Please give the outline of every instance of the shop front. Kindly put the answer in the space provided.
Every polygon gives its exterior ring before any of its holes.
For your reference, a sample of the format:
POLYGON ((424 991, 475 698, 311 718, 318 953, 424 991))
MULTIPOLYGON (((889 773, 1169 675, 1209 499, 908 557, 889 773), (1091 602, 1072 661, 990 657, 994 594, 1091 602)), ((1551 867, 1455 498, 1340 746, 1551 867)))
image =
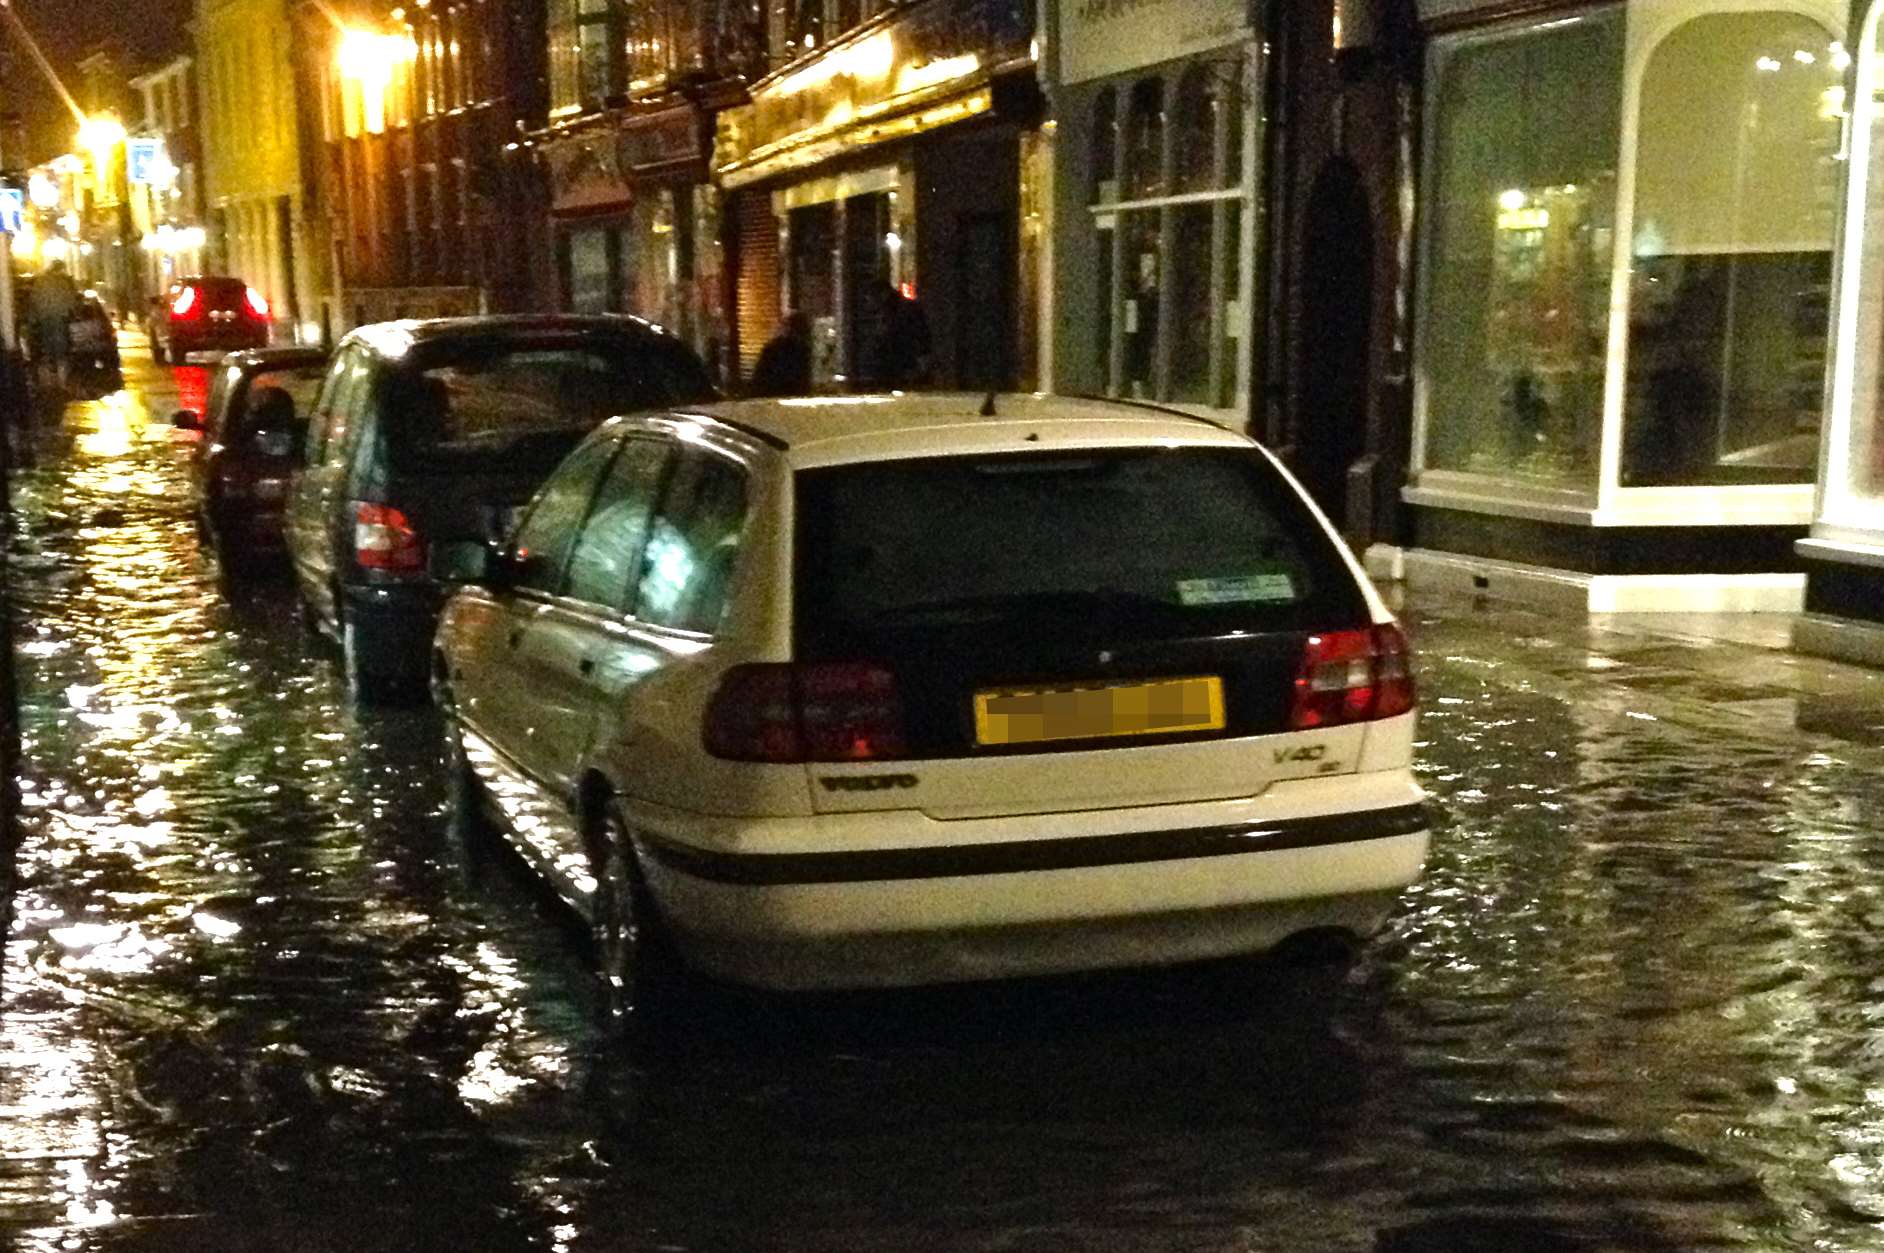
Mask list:
POLYGON ((571 312, 632 314, 669 328, 687 339, 716 373, 721 369, 730 332, 719 260, 721 254, 718 192, 706 180, 710 115, 690 103, 654 110, 605 112, 547 132, 540 140, 549 174, 559 306, 571 312))
POLYGON ((1805 583, 1795 546, 1812 518, 1827 362, 1847 56, 1841 0, 1650 0, 1530 9, 1522 19, 1481 20, 1508 5, 1422 0, 1428 31, 1414 358, 1414 418, 1407 504, 1406 578, 1607 612, 1634 610, 1797 610, 1805 583))
POLYGON ((1033 76, 1031 4, 1007 0, 936 1, 888 10, 752 86, 748 104, 719 113, 714 169, 723 190, 740 378, 746 378, 787 313, 802 314, 811 327, 813 388, 833 392, 919 385, 986 389, 1034 386, 1035 253, 1043 229, 1032 204, 1041 171, 1040 100, 1033 76), (920 344, 886 345, 918 325, 920 344))
POLYGON ((1855 6, 1852 29, 1857 33, 1850 56, 1848 146, 1843 226, 1839 243, 1833 358, 1817 505, 1809 537, 1796 545, 1806 569, 1805 613, 1794 622, 1793 643, 1799 651, 1884 666, 1884 424, 1879 415, 1884 397, 1884 193, 1884 4, 1866 2, 1855 6))
POLYGON ((1253 257, 1258 156, 1259 49, 1248 0, 1152 0, 1134 5, 1070 2, 1059 5, 1048 79, 1055 115, 1052 373, 1055 390, 1169 403, 1242 427, 1249 415, 1252 384, 1253 257))

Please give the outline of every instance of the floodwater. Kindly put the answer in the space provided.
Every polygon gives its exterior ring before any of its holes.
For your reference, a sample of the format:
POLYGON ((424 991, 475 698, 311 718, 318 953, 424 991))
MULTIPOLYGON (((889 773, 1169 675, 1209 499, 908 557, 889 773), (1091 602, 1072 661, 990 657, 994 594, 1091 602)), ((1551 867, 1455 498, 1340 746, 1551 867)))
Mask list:
POLYGON ((1450 601, 1410 609, 1426 698, 1422 768, 1442 815, 1430 872, 1392 924, 1347 974, 1242 963, 1204 970, 814 1001, 708 998, 695 1031, 656 1045, 610 1046, 598 1037, 581 944, 508 861, 459 837, 445 818, 432 716, 353 710, 282 583, 227 589, 197 546, 166 415, 193 379, 135 361, 129 391, 71 408, 18 483, 11 578, 25 711, 24 834, 0 1018, 0 1226, 20 1250, 1055 1250, 1162 1251, 1884 1249, 1884 680, 1776 651, 1771 629, 1642 620, 1593 625, 1450 601))

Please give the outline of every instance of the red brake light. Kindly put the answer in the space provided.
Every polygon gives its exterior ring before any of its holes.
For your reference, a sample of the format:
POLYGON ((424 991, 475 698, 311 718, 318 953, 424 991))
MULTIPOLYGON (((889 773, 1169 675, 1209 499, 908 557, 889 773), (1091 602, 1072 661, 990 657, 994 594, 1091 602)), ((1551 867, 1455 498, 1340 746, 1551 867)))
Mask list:
POLYGON ((1415 708, 1416 697, 1405 637, 1398 627, 1389 623, 1367 629, 1311 634, 1306 641, 1302 663, 1295 681, 1290 728, 1304 730, 1397 716, 1415 708))
POLYGON ((353 502, 355 558, 361 568, 408 574, 421 573, 425 568, 425 550, 421 536, 401 511, 391 506, 365 502, 353 502))
POLYGON ((270 315, 270 306, 264 297, 254 288, 250 287, 245 289, 245 298, 248 310, 256 319, 266 321, 270 315))
POLYGON ((200 305, 199 294, 195 286, 185 286, 172 302, 171 313, 173 317, 185 319, 200 315, 200 305))
POLYGON ((893 673, 873 663, 827 662, 822 663, 741 665, 724 676, 708 707, 703 736, 707 752, 724 759, 768 762, 845 761, 899 758, 905 753, 901 710, 893 673))

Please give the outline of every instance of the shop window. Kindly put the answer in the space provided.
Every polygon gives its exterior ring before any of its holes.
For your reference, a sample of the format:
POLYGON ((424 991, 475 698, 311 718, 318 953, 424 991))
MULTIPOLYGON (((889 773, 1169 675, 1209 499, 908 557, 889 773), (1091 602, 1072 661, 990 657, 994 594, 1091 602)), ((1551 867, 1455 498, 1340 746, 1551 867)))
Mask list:
POLYGON ((617 0, 551 0, 549 27, 552 114, 560 115, 600 109, 609 96, 619 93, 623 86, 625 43, 617 0))
POLYGON ((571 231, 567 236, 567 303, 570 311, 580 313, 602 313, 610 310, 610 243, 607 231, 596 229, 571 231))
POLYGON ((1429 78, 1433 108, 1421 353, 1426 465, 1587 491, 1596 486, 1604 394, 1624 45, 1624 14, 1612 10, 1522 30, 1460 35, 1436 46, 1429 78))
POLYGON ((1122 121, 1118 89, 1106 86, 1093 100, 1091 138, 1092 203, 1099 267, 1093 353, 1109 394, 1226 408, 1236 403, 1237 345, 1246 338, 1242 326, 1242 213, 1243 58, 1237 55, 1192 60, 1171 78, 1142 77, 1125 89, 1122 121))
POLYGON ((1779 11, 1709 15, 1687 22, 1659 44, 1647 65, 1641 89, 1622 485, 1687 485, 1810 481, 1816 471, 1841 120, 1827 98, 1840 84, 1828 32, 1809 18, 1779 11))

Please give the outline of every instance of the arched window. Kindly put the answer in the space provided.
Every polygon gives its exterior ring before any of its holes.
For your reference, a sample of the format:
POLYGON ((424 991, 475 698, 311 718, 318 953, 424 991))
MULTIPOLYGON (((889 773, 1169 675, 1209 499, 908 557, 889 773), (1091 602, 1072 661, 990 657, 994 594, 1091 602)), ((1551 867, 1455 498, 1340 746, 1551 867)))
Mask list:
POLYGON ((1164 192, 1164 171, 1163 166, 1165 123, 1163 82, 1155 76, 1138 81, 1132 86, 1125 129, 1125 178, 1128 189, 1128 199, 1159 196, 1164 192))
POLYGON ((1621 472, 1623 486, 1809 482, 1817 464, 1839 158, 1842 79, 1829 32, 1809 17, 1778 11, 1706 14, 1680 26, 1657 46, 1645 66, 1639 99, 1627 379, 1621 472))

